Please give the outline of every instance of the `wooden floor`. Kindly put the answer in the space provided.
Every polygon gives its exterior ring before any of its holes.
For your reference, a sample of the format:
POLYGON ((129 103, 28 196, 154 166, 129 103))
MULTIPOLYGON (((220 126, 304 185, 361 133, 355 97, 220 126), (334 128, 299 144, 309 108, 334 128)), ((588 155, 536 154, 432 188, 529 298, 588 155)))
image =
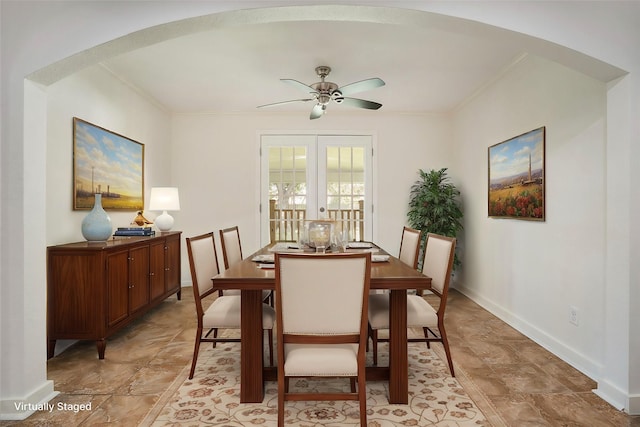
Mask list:
MULTIPOLYGON (((139 320, 108 340, 104 360, 98 360, 94 342, 77 342, 48 362, 48 376, 60 393, 51 403, 57 408, 50 412, 40 411, 20 422, 3 421, 0 425, 69 426, 104 424, 130 426, 138 424, 183 368, 190 362, 195 334, 195 313, 191 288, 184 288, 181 302, 173 296, 139 320), (65 410, 57 410, 62 404, 65 410)), ((610 406, 591 391, 596 383, 519 333, 456 291, 451 291, 447 312, 446 323, 454 361, 479 385, 509 426, 640 426, 640 417, 630 417, 610 406)))

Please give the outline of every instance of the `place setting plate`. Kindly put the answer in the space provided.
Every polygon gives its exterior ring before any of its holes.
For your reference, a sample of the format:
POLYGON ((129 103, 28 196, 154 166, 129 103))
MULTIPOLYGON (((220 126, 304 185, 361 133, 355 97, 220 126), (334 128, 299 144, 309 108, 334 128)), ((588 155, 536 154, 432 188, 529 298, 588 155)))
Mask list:
POLYGON ((252 258, 252 261, 255 262, 263 264, 271 264, 275 263, 275 258, 274 254, 259 254, 261 255, 257 255, 252 258))
POLYGON ((348 249, 369 249, 373 248, 373 247, 372 243, 368 242, 349 242, 346 247, 348 249))

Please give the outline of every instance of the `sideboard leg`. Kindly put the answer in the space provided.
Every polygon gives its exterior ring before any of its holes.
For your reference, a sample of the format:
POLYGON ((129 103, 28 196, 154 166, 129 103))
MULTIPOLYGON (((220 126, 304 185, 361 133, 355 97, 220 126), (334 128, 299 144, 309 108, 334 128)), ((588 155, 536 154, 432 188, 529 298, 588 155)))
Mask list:
POLYGON ((102 340, 97 340, 96 342, 99 358, 100 360, 104 359, 104 357, 106 346, 106 340, 104 339, 100 339, 102 340))
POLYGON ((181 287, 177 292, 176 294, 177 296, 177 300, 181 300, 181 287))

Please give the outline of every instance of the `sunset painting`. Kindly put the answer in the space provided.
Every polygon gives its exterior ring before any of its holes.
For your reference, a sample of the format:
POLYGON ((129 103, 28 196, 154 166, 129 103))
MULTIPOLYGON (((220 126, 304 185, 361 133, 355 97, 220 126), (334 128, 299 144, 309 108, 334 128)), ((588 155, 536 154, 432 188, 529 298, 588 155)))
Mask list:
POLYGON ((144 145, 135 141, 78 118, 73 118, 73 193, 74 209, 91 209, 94 204, 95 194, 102 194, 102 205, 104 209, 135 210, 142 210, 144 198, 143 190, 144 164, 144 145))
POLYGON ((492 146, 488 148, 489 170, 488 203, 488 216, 495 218, 507 218, 544 221, 545 217, 545 161, 544 157, 545 143, 545 127, 541 127, 492 146))

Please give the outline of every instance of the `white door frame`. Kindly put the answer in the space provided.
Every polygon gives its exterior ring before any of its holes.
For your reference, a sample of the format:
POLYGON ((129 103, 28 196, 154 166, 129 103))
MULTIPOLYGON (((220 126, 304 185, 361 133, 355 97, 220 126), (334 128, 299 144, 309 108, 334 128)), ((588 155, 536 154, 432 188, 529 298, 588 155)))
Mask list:
MULTIPOLYGON (((363 143, 364 139, 360 140, 361 145, 365 145, 365 171, 366 175, 365 182, 365 198, 364 209, 365 213, 364 234, 366 240, 375 240, 374 224, 376 223, 374 216, 374 206, 376 198, 374 193, 376 187, 374 182, 375 172, 375 165, 373 157, 376 139, 373 132, 348 132, 344 131, 332 132, 322 132, 268 131, 258 133, 258 143, 260 155, 260 181, 259 186, 260 210, 258 217, 261 247, 268 244, 270 240, 268 223, 269 205, 269 198, 268 191, 265 191, 266 185, 269 181, 268 158, 262 148, 270 146, 307 146, 307 186, 314 189, 318 189, 318 168, 319 146, 318 140, 324 137, 345 137, 343 141, 336 140, 339 144, 350 145, 346 142, 346 137, 361 136, 368 138, 368 142, 363 143), (315 162, 309 160, 309 156, 315 157, 315 162), (306 145, 313 139, 313 143, 309 146, 306 145)), ((318 203, 319 197, 308 197, 307 212, 318 212, 318 203)))

